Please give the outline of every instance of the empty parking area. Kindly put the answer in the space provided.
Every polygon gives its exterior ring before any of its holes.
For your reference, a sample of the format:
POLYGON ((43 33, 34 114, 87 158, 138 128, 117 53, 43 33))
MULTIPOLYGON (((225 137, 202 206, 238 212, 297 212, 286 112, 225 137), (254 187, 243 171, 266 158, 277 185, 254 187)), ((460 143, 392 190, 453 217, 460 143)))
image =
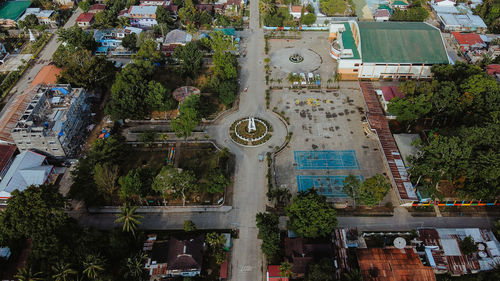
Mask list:
MULTIPOLYGON (((330 198, 346 198, 349 196, 343 192, 343 182, 347 175, 324 176, 298 175, 297 177, 298 191, 306 191, 310 189, 317 189, 318 193, 330 198)), ((363 180, 362 176, 356 176, 359 180, 363 180)))
POLYGON ((356 156, 356 152, 353 150, 325 150, 321 151, 294 151, 294 158, 296 165, 296 170, 329 170, 336 169, 351 170, 355 169, 359 171, 360 167, 356 156))

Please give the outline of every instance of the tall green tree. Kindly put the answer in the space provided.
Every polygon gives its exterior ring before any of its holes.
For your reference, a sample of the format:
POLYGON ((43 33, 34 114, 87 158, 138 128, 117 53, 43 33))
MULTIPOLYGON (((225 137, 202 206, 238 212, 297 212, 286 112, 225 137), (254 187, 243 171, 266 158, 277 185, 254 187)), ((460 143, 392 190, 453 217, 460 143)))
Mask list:
POLYGON ((209 193, 223 193, 226 187, 230 184, 229 180, 226 176, 220 169, 216 169, 209 174, 206 180, 205 187, 204 189, 209 193))
POLYGON ((324 258, 320 260, 313 263, 309 265, 306 275, 306 281, 334 281, 335 279, 335 271, 334 273, 335 266, 333 262, 333 259, 328 258, 324 258))
POLYGON ((118 179, 119 172, 119 168, 117 165, 113 165, 97 163, 95 166, 94 176, 94 180, 100 191, 108 196, 108 199, 112 202, 116 191, 117 191, 118 187, 116 183, 118 179))
POLYGON ((136 214, 137 206, 132 207, 127 204, 124 204, 120 209, 120 214, 117 215, 117 220, 116 218, 115 223, 121 223, 122 225, 122 231, 127 232, 131 232, 135 238, 135 232, 137 229, 139 224, 141 224, 140 220, 144 217, 136 214))
POLYGON ((380 174, 376 174, 376 175, 365 180, 361 185, 359 189, 359 197, 362 202, 367 205, 372 206, 382 201, 385 196, 390 189, 391 185, 384 176, 380 174))
POLYGON ((256 224, 259 230, 258 238, 262 240, 261 250, 266 256, 270 260, 277 256, 280 250, 280 234, 278 226, 279 224, 279 218, 276 214, 266 213, 258 213, 256 216, 256 224))
POLYGON ((183 207, 185 204, 187 194, 197 189, 197 181, 195 176, 193 172, 188 170, 181 170, 174 168, 167 167, 165 166, 155 178, 152 187, 152 189, 160 193, 165 198, 169 195, 175 198, 181 198, 183 202, 183 207))
POLYGON ((193 130, 194 130, 201 120, 199 112, 199 95, 194 95, 187 98, 183 103, 179 111, 179 115, 171 122, 171 127, 176 133, 177 137, 184 137, 185 141, 191 135, 193 130))
POLYGON ((131 169, 125 176, 121 176, 118 181, 121 187, 119 195, 124 200, 137 200, 142 203, 142 198, 147 195, 150 188, 152 184, 153 178, 152 170, 146 167, 137 167, 139 168, 131 169))
POLYGON ((294 199, 291 205, 286 208, 287 217, 289 217, 288 228, 294 231, 298 235, 302 237, 311 238, 328 237, 336 226, 337 225, 336 212, 330 204, 326 202, 326 198, 320 195, 314 190, 309 190, 311 191, 299 193, 294 199))
POLYGON ((225 259, 225 253, 223 250, 223 248, 226 242, 226 238, 222 233, 210 232, 212 233, 207 233, 206 238, 206 240, 216 260, 216 263, 219 265, 223 263, 225 259))
POLYGON ((173 57, 179 60, 180 64, 179 71, 181 74, 186 75, 193 78, 197 76, 200 72, 202 68, 203 62, 203 54, 199 48, 198 44, 195 42, 189 42, 184 46, 180 46, 176 48, 174 52, 173 57))
POLYGON ((136 281, 143 281, 147 279, 146 277, 147 273, 147 272, 144 267, 144 261, 145 261, 147 257, 142 253, 138 253, 130 257, 129 256, 126 260, 125 265, 123 268, 124 276, 127 280, 136 281))
POLYGON ((135 55, 133 56, 134 60, 144 60, 148 61, 152 63, 159 63, 163 62, 164 58, 164 57, 163 53, 159 50, 158 45, 158 43, 150 39, 148 40, 147 40, 141 44, 139 49, 135 55))
POLYGON ((25 267, 20 269, 19 269, 18 273, 13 277, 17 278, 20 281, 36 281, 43 280, 43 279, 39 277, 43 273, 39 272, 32 272, 32 269, 27 267, 25 267))
POLYGON ((129 33, 131 34, 126 34, 122 40, 122 46, 128 49, 133 51, 137 50, 137 35, 134 33, 129 33))
POLYGON ((71 277, 72 276, 77 274, 77 271, 71 268, 71 264, 59 261, 56 265, 52 267, 52 269, 54 273, 51 277, 56 281, 65 281, 72 280, 71 277))
POLYGON ((220 83, 218 89, 218 97, 219 99, 224 105, 229 106, 233 103, 236 97, 237 93, 237 82, 233 80, 227 80, 220 83))
POLYGON ((101 280, 102 273, 105 271, 105 262, 102 257, 98 254, 96 255, 92 254, 88 254, 85 258, 82 263, 83 267, 83 273, 91 280, 101 280))
POLYGON ((361 184, 360 180, 355 176, 354 175, 350 175, 344 179, 343 184, 343 189, 342 189, 345 194, 349 195, 349 197, 353 199, 353 207, 356 208, 356 200, 359 196, 359 191, 361 184))
POLYGON ((68 28, 64 29, 60 29, 57 31, 58 39, 57 37, 58 42, 63 42, 69 45, 78 49, 82 48, 91 51, 95 51, 97 48, 97 44, 94 39, 92 34, 85 31, 81 28, 77 26, 75 26, 68 28))

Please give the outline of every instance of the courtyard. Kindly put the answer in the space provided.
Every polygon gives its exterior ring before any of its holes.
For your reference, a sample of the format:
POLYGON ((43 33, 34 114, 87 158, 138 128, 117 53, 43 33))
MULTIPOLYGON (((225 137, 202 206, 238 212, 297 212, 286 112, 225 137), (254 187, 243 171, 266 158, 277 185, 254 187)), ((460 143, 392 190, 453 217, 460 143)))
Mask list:
MULTIPOLYGON (((332 83, 337 63, 329 55, 328 33, 324 32, 301 32, 301 39, 296 40, 286 39, 270 39, 270 77, 274 79, 283 79, 283 87, 274 87, 270 93, 270 107, 288 120, 288 130, 294 134, 289 144, 275 158, 276 183, 278 187, 288 188, 292 194, 312 188, 316 189, 331 201, 343 203, 350 199, 342 191, 343 179, 351 174, 362 180, 378 174, 386 174, 383 159, 376 136, 366 125, 365 107, 361 91, 357 82, 332 83), (313 72, 314 77, 320 76, 320 88, 309 81, 293 86, 286 78, 290 72, 303 73, 308 77, 308 73, 313 72), (293 62, 287 58, 298 53, 303 59, 300 63, 293 62)), ((390 201, 389 194, 384 201, 390 201)))

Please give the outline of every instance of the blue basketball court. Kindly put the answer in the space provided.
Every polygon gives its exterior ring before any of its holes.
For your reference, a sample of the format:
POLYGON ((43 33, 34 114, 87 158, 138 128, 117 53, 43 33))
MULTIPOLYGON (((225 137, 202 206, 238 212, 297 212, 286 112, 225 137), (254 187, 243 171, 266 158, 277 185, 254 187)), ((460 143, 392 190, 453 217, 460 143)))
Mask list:
POLYGON ((324 150, 322 151, 294 151, 294 158, 296 165, 296 170, 359 170, 360 168, 356 153, 354 150, 324 150))
MULTIPOLYGON (((323 195, 327 197, 342 198, 348 198, 349 196, 342 192, 343 186, 343 182, 347 175, 323 176, 302 175, 298 175, 297 177, 298 191, 306 191, 313 188, 317 190, 319 194, 323 195)), ((359 180, 363 180, 363 176, 356 176, 359 180)))

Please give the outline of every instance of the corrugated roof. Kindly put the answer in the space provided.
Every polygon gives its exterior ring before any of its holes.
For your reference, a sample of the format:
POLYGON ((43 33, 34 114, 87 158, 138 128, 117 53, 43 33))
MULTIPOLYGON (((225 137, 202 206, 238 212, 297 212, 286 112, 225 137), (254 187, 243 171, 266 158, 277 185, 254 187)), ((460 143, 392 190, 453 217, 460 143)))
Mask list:
POLYGON ((400 281, 404 280, 419 281, 432 281, 436 279, 432 268, 424 266, 417 255, 412 248, 399 249, 393 248, 387 248, 383 249, 379 248, 370 248, 368 249, 357 249, 356 251, 363 280, 378 281, 400 281))
POLYGON ((0 144, 0 172, 4 170, 16 151, 16 146, 12 145, 0 144))
POLYGON ((344 49, 351 49, 353 53, 353 55, 352 59, 359 59, 360 57, 357 47, 355 43, 352 31, 349 22, 345 22, 344 24, 346 31, 342 32, 342 42, 344 49))
POLYGON ((129 12, 129 14, 140 15, 152 15, 156 14, 156 11, 158 6, 131 6, 129 12))
POLYGON ((417 22, 358 22, 361 38, 362 61, 370 63, 415 63, 438 64, 445 64, 449 63, 448 58, 440 32, 437 28, 431 26, 425 23, 417 22))
POLYGON ((76 22, 88 22, 92 21, 93 17, 94 19, 94 14, 90 13, 82 13, 76 20, 76 22))

